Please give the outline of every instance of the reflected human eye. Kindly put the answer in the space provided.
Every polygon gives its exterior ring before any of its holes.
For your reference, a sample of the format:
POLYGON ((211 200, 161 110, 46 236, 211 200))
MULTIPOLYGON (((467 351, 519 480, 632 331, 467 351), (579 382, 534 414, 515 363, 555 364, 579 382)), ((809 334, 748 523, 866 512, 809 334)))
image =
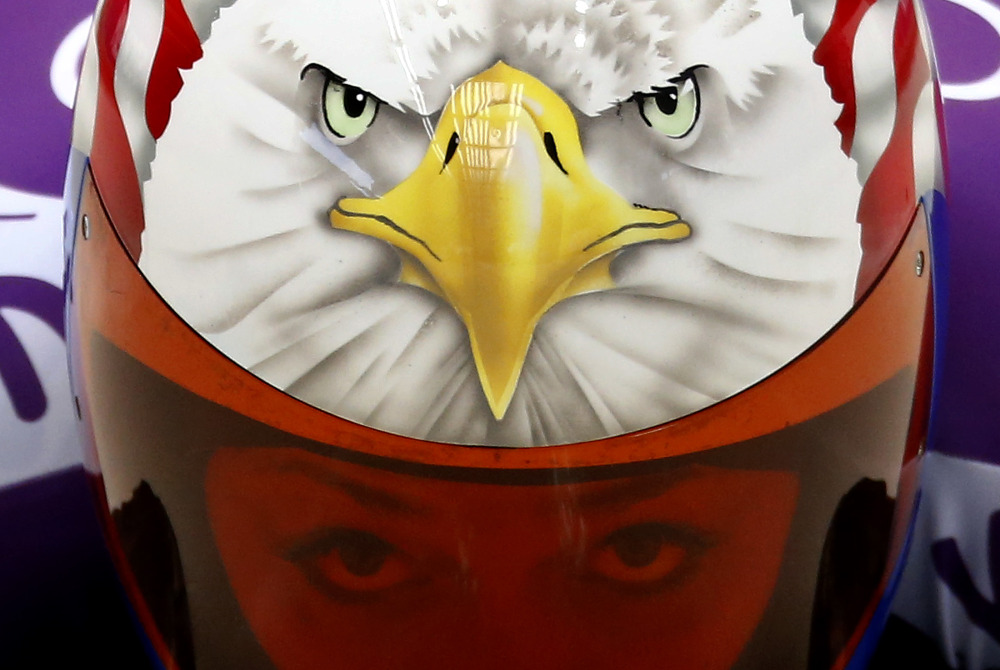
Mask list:
POLYGON ((370 532, 348 528, 335 528, 322 531, 297 544, 285 556, 298 566, 315 585, 335 598, 349 598, 353 596, 370 596, 403 584, 413 578, 413 570, 409 558, 390 542, 370 532))
POLYGON ((600 578, 622 585, 646 589, 669 584, 693 567, 703 551, 709 546, 709 541, 700 533, 668 524, 656 522, 648 522, 623 527, 607 535, 596 547, 589 561, 589 570, 600 578))

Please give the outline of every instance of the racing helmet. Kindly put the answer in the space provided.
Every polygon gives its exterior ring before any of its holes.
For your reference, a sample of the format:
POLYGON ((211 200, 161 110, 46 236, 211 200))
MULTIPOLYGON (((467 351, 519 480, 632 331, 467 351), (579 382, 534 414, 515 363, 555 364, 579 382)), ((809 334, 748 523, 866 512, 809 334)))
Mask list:
POLYGON ((68 287, 74 391, 111 550, 139 621, 162 665, 180 668, 860 668, 873 650, 903 557, 913 504, 913 474, 926 432, 933 340, 930 235, 942 180, 931 48, 913 0, 236 0, 103 0, 96 13, 78 96, 67 204, 68 287))

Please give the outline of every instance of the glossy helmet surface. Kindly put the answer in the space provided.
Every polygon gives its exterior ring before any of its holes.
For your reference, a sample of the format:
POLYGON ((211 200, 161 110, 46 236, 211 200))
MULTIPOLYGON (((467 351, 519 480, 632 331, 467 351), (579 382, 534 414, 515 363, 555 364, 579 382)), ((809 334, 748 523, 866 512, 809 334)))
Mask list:
POLYGON ((583 667, 826 668, 864 662, 880 624, 877 602, 891 593, 912 503, 904 474, 923 443, 929 378, 930 252, 926 227, 940 171, 933 76, 918 6, 902 1, 695 0, 434 0, 104 1, 98 10, 78 100, 71 182, 81 185, 72 213, 71 305, 76 391, 100 476, 120 571, 161 661, 180 667, 583 667))

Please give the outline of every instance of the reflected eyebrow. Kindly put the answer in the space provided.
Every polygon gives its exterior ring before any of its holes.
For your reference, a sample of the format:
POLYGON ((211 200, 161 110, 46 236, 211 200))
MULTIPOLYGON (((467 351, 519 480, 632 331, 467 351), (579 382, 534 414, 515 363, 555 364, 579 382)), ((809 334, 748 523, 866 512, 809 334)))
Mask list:
POLYGON ((638 503, 656 498, 684 482, 699 477, 698 469, 686 466, 655 474, 617 480, 595 491, 586 491, 580 494, 576 502, 582 508, 628 507, 638 503))
POLYGON ((362 506, 388 513, 427 517, 431 513, 429 508, 405 497, 383 489, 376 488, 344 475, 310 463, 296 461, 283 465, 281 471, 303 475, 324 486, 340 490, 362 506))

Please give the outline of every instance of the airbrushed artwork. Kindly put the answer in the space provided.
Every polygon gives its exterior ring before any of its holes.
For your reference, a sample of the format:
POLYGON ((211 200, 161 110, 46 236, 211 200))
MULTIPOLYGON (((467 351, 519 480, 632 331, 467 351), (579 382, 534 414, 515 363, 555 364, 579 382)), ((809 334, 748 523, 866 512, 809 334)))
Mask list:
POLYGON ((75 148, 84 157, 71 286, 75 379, 127 585, 159 655, 181 668, 844 668, 858 649, 902 553, 913 493, 901 471, 917 454, 926 425, 926 313, 930 288, 927 195, 940 179, 932 79, 918 11, 909 1, 667 0, 238 0, 234 2, 106 0, 97 17, 79 99, 75 148))
POLYGON ((788 0, 748 2, 399 2, 389 15, 379 3, 241 1, 222 11, 175 102, 143 188, 146 210, 139 265, 172 307, 220 350, 264 380, 317 407, 383 430, 437 441, 521 446, 567 443, 604 437, 655 425, 715 403, 772 373, 816 341, 852 307, 860 257, 858 166, 844 154, 835 122, 840 112, 788 0))

